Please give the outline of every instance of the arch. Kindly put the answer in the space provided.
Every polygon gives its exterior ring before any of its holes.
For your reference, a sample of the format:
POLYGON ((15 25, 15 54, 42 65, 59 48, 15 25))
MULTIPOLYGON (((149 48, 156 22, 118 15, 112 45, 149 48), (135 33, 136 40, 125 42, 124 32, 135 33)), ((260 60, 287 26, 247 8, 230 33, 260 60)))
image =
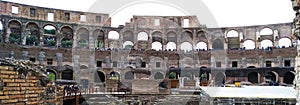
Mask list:
POLYGON ((77 47, 83 47, 81 48, 85 47, 88 47, 89 41, 89 32, 87 28, 84 28, 82 27, 78 29, 77 32, 77 47))
POLYGON ((134 44, 132 43, 134 42, 128 41, 127 41, 123 43, 123 48, 130 49, 132 49, 134 44))
POLYGON ((246 49, 255 49, 256 48, 255 43, 253 40, 247 40, 243 42, 243 47, 246 49))
POLYGON ((38 24, 37 24, 34 22, 28 22, 25 27, 25 36, 20 40, 22 40, 22 44, 25 45, 31 45, 36 46, 34 45, 39 45, 40 39, 40 33, 38 24))
POLYGON ((138 35, 137 39, 138 41, 142 40, 143 41, 147 41, 148 39, 148 34, 145 32, 139 32, 138 35))
POLYGON ((105 35, 103 31, 103 30, 98 29, 94 31, 93 34, 93 35, 95 39, 95 47, 98 48, 103 48, 104 47, 105 35))
POLYGON ((120 37, 119 33, 116 31, 109 31, 108 35, 108 39, 118 40, 120 37))
POLYGON ((252 72, 248 74, 248 81, 252 83, 259 83, 260 78, 260 74, 257 72, 252 72))
POLYGON ((129 41, 134 42, 134 35, 132 31, 128 30, 124 32, 123 35, 123 40, 125 41, 129 41))
POLYGON ((191 43, 189 42, 183 42, 182 44, 181 42, 180 49, 186 51, 191 51, 193 48, 191 43))
POLYGON ((169 50, 173 50, 177 48, 177 46, 175 42, 168 42, 166 46, 166 49, 169 50))
POLYGON ((58 37, 60 37, 60 39, 61 47, 66 48, 71 48, 73 44, 73 35, 74 37, 73 33, 73 29, 69 26, 63 26, 60 31, 60 33, 63 35, 58 37))
POLYGON ((284 75, 283 79, 283 83, 289 84, 293 84, 294 78, 295 78, 295 74, 291 72, 286 72, 284 75))
POLYGON ((278 74, 276 72, 272 71, 270 73, 269 71, 265 77, 266 79, 266 83, 274 83, 278 82, 278 74))
POLYGON ((177 40, 177 36, 176 32, 172 31, 171 31, 167 33, 167 42, 175 42, 176 44, 177 40))
POLYGON ((164 79, 164 74, 160 72, 156 72, 154 76, 154 79, 164 79))
POLYGON ((281 38, 280 40, 279 38, 278 44, 280 45, 277 45, 281 48, 286 48, 291 46, 292 45, 292 41, 288 38, 281 38))
POLYGON ((47 74, 48 78, 52 81, 55 81, 57 77, 56 74, 57 73, 53 70, 47 70, 47 74))
POLYGON ((153 42, 152 45, 152 49, 156 50, 157 51, 162 50, 162 46, 161 42, 153 42))
POLYGON ((73 80, 73 70, 69 69, 67 69, 62 72, 62 76, 61 76, 63 80, 73 80))
POLYGON ((227 32, 226 36, 229 37, 239 37, 239 33, 235 30, 231 30, 227 32))
POLYGON ((270 28, 266 27, 260 30, 260 35, 273 35, 273 30, 270 28))
POLYGON ((10 35, 9 36, 8 40, 11 44, 12 43, 20 44, 21 40, 21 33, 22 31, 21 22, 20 22, 17 20, 10 20, 8 24, 8 29, 10 29, 6 32, 10 35))
POLYGON ((109 78, 109 79, 118 80, 120 80, 120 73, 116 72, 117 71, 112 71, 111 73, 110 71, 109 78))
POLYGON ((134 73, 131 71, 127 71, 125 74, 125 79, 129 80, 133 80, 134 78, 134 73))
POLYGON ((266 39, 262 41, 261 42, 261 46, 259 47, 264 48, 272 47, 273 46, 273 42, 270 40, 266 39))
POLYGON ((224 50, 224 41, 220 39, 216 39, 215 41, 214 39, 212 46, 213 50, 224 50))
POLYGON ((203 50, 207 50, 207 44, 204 42, 200 42, 196 44, 196 48, 194 49, 203 50))
POLYGON ((43 34, 44 32, 43 37, 43 41, 45 46, 50 46, 48 47, 55 46, 56 46, 57 40, 56 42, 57 38, 56 33, 57 31, 55 26, 51 25, 47 24, 49 25, 45 25, 43 28, 43 34))
POLYGON ((162 43, 162 39, 163 41, 162 36, 162 32, 158 31, 156 31, 152 33, 152 42, 158 42, 162 43))
POLYGON ((190 41, 190 43, 193 39, 193 37, 192 32, 188 31, 184 31, 181 36, 181 40, 184 41, 190 41))
POLYGON ((225 73, 221 72, 219 72, 215 75, 214 80, 215 86, 224 86, 225 84, 226 77, 225 73))
POLYGON ((98 72, 94 73, 94 82, 99 83, 101 82, 102 83, 106 82, 105 81, 105 73, 101 71, 96 71, 98 72))
POLYGON ((199 41, 202 42, 200 41, 207 42, 206 33, 205 31, 199 31, 197 34, 198 41, 199 41))

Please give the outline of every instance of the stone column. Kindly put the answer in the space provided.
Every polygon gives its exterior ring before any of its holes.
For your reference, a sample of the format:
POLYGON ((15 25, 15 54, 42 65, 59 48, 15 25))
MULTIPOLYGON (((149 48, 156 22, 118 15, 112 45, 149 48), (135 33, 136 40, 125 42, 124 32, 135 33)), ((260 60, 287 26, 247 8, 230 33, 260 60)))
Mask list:
MULTIPOLYGON (((295 73, 296 71, 294 82, 294 89, 296 90, 297 104, 299 105, 300 103, 300 45, 298 42, 297 44, 297 51, 298 53, 295 59, 295 73)), ((293 35, 297 37, 299 40, 300 36, 300 20, 299 22, 300 17, 299 12, 300 12, 299 10, 300 4, 299 0, 290 0, 292 1, 292 5, 294 10, 296 13, 296 18, 295 16, 293 23, 294 21, 293 26, 293 35)))
POLYGON ((22 56, 23 60, 28 60, 28 51, 22 51, 22 56))
POLYGON ((42 65, 44 64, 44 60, 45 56, 44 53, 46 52, 39 52, 39 64, 42 65))

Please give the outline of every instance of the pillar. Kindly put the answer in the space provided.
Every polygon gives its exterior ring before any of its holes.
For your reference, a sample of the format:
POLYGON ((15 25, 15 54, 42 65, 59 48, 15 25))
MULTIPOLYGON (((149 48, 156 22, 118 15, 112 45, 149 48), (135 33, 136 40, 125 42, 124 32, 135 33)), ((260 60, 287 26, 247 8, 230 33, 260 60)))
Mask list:
MULTIPOLYGON (((295 59, 295 73, 294 86, 293 84, 295 91, 296 89, 296 95, 297 99, 296 100, 298 105, 300 104, 300 45, 298 42, 297 44, 297 51, 298 53, 295 59)), ((296 16, 293 22, 294 22, 293 25, 293 35, 296 36, 299 40, 300 36, 300 17, 299 12, 300 8, 299 7, 300 5, 299 0, 292 0, 292 5, 295 12, 297 12, 296 15, 296 16)))

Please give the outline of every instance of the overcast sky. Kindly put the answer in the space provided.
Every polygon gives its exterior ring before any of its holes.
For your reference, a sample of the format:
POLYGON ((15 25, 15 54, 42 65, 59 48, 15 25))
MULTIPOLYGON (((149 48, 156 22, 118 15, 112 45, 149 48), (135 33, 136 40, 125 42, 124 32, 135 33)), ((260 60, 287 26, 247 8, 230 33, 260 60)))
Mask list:
MULTIPOLYGON (((201 0, 178 0, 178 2, 170 3, 162 2, 158 2, 158 0, 143 0, 147 2, 132 3, 132 1, 138 1, 136 0, 116 0, 120 2, 116 4, 114 0, 50 0, 4 0, 8 1, 37 6, 62 9, 80 11, 89 11, 105 13, 109 13, 113 18, 113 25, 122 24, 129 21, 130 17, 133 15, 197 15, 201 24, 205 24, 209 27, 221 27, 244 26, 253 25, 270 24, 283 23, 288 22, 292 22, 295 15, 291 5, 292 5, 290 0, 201 0), (207 8, 212 15, 214 17, 207 16, 211 14, 203 14, 202 9, 203 11, 203 7, 207 8), (185 3, 179 3, 179 1, 190 1, 185 3), (198 14, 192 11, 198 11, 202 12, 198 14), (98 7, 94 10, 92 10, 91 7, 98 7), (181 4, 185 4, 188 6, 185 7, 181 4), (217 25, 213 22, 211 21, 215 21, 217 25), (205 5, 200 5, 202 3, 205 5), (97 1, 99 4, 98 6, 97 1), (187 7, 190 6, 190 8, 187 7)), ((169 1, 167 0, 160 0, 163 1, 169 1)))

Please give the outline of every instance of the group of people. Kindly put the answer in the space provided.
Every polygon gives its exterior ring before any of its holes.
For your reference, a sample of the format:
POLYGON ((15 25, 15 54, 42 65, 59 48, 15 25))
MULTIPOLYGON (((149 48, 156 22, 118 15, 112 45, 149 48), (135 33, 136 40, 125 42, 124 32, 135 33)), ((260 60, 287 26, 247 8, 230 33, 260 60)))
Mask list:
POLYGON ((64 88, 64 95, 67 96, 71 96, 73 92, 74 93, 75 93, 76 96, 78 92, 79 94, 80 92, 78 85, 74 84, 76 85, 65 85, 64 88))

